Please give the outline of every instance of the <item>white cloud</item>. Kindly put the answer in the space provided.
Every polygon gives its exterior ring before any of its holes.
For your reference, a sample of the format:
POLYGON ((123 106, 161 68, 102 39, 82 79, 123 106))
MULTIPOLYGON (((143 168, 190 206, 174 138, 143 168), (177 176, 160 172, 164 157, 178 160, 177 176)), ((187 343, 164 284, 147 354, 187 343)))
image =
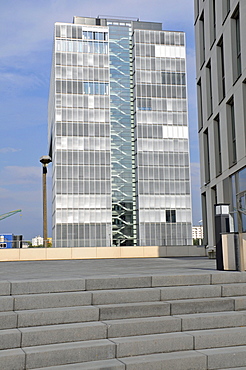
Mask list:
POLYGON ((23 87, 40 87, 45 85, 45 82, 49 79, 46 75, 46 81, 42 77, 44 76, 39 76, 36 74, 31 73, 27 75, 19 73, 22 71, 18 70, 20 71, 8 72, 9 71, 4 72, 4 71, 0 72, 0 79, 1 85, 7 84, 8 88, 9 89, 13 89, 23 87))
POLYGON ((3 168, 2 169, 0 175, 0 184, 1 186, 12 185, 16 185, 31 184, 40 182, 41 176, 41 166, 39 167, 31 167, 11 166, 7 166, 3 168))
POLYGON ((6 148, 0 148, 0 153, 6 154, 7 153, 11 153, 18 152, 21 150, 19 149, 8 147, 4 147, 6 148))

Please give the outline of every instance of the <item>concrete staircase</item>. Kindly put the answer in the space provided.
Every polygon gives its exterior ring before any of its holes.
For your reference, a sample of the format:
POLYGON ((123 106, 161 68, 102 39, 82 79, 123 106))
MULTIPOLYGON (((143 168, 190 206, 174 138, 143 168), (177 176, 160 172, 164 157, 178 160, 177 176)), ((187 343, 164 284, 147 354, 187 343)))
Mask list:
POLYGON ((227 272, 140 276, 127 276, 63 280, 4 281, 0 283, 0 370, 34 369, 51 370, 93 370, 153 370, 166 369, 170 370, 199 369, 246 369, 246 273, 227 272))

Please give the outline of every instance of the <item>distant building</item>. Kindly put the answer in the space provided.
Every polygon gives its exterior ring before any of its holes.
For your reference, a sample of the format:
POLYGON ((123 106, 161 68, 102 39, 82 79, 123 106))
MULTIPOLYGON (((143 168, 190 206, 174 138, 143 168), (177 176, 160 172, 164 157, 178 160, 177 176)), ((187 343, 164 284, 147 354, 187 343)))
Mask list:
POLYGON ((237 209, 241 207, 242 223, 243 231, 246 231, 245 201, 246 183, 246 0, 220 0, 195 0, 195 21, 197 80, 198 101, 200 154, 201 172, 201 187, 204 235, 204 244, 211 247, 215 245, 215 204, 229 205, 230 218, 230 232, 238 231, 237 209))
POLYGON ((0 248, 22 248, 22 239, 23 239, 22 235, 16 235, 9 233, 5 234, 0 234, 0 248))
POLYGON ((32 246, 36 246, 43 245, 43 238, 41 236, 37 236, 33 238, 32 239, 32 246))
POLYGON ((53 167, 53 239, 54 247, 76 247, 183 245, 192 244, 189 147, 188 137, 185 36, 183 32, 163 31, 161 23, 147 22, 130 19, 74 17, 74 23, 56 23, 50 90, 49 109, 49 144, 53 167))
POLYGON ((203 226, 193 226, 192 229, 192 238, 195 239, 203 239, 203 226))

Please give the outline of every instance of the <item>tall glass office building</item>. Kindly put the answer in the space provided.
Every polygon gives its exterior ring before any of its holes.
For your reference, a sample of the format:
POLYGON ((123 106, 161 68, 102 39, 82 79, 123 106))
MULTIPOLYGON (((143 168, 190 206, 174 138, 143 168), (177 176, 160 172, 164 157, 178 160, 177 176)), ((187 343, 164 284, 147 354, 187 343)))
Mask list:
POLYGON ((49 146, 53 164, 53 242, 55 247, 134 246, 190 245, 192 240, 189 153, 186 86, 185 43, 184 33, 163 31, 161 23, 143 22, 133 19, 92 18, 74 17, 73 24, 56 23, 49 105, 49 146))

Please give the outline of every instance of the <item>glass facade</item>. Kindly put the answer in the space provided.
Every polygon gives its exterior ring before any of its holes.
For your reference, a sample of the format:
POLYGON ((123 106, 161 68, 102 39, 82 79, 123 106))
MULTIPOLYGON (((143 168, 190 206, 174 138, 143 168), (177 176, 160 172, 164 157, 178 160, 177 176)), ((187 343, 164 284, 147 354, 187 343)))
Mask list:
POLYGON ((135 150, 138 164, 137 171, 137 202, 139 227, 138 232, 138 245, 176 245, 191 244, 191 218, 190 185, 189 152, 186 91, 186 75, 184 33, 144 30, 134 30, 134 46, 133 50, 135 69, 135 115, 136 135, 135 150))
POLYGON ((111 20, 96 18, 77 18, 74 24, 56 23, 55 28, 55 39, 49 103, 49 143, 53 166, 53 239, 55 247, 83 247, 151 245, 186 245, 192 242, 191 225, 190 176, 186 89, 185 43, 183 32, 161 31, 160 24, 134 21, 111 20))
POLYGON ((231 193, 232 197, 231 202, 231 207, 230 212, 233 218, 234 222, 234 231, 238 233, 238 217, 237 213, 238 209, 241 214, 242 224, 242 230, 245 234, 246 230, 246 168, 242 169, 231 176, 231 193))
POLYGON ((132 157, 131 120, 131 103, 130 80, 130 33, 129 26, 109 25, 109 32, 110 76, 110 90, 111 134, 111 162, 112 170, 111 174, 112 188, 112 219, 113 245, 123 245, 121 246, 133 245, 134 241, 133 236, 133 198, 132 175, 133 168, 132 157))

